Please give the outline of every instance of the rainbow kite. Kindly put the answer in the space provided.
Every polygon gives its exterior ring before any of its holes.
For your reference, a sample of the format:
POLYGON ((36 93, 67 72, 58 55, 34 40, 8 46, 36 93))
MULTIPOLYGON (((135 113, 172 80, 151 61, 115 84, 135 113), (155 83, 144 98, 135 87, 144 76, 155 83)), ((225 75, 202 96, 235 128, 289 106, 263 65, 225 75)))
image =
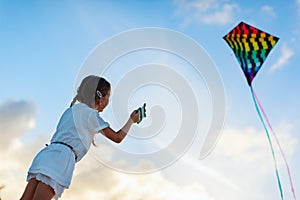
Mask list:
POLYGON ((283 200, 283 193, 276 160, 275 154, 271 140, 265 121, 267 122, 269 128, 273 134, 277 144, 284 159, 287 171, 289 176, 290 186, 295 200, 296 198, 292 180, 291 175, 286 157, 277 138, 260 102, 257 97, 252 86, 252 82, 258 71, 259 71, 270 52, 277 42, 278 42, 279 38, 258 29, 243 22, 240 22, 237 26, 222 38, 226 41, 233 51, 243 71, 249 85, 256 110, 266 132, 272 153, 274 163, 275 167, 277 180, 281 198, 283 200))

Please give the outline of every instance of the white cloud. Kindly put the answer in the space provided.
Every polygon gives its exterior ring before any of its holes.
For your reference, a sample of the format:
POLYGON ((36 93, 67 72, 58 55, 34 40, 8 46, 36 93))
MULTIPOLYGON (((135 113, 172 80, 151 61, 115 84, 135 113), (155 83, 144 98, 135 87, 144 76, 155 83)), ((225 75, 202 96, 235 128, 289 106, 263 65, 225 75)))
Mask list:
POLYGON ((294 54, 294 51, 292 49, 288 48, 286 44, 284 44, 281 49, 281 55, 275 64, 273 64, 270 68, 270 72, 274 72, 274 71, 279 69, 287 65, 290 59, 294 54))
MULTIPOLYGON (((219 156, 226 157, 239 158, 238 162, 253 165, 259 164, 259 167, 257 169, 264 171, 266 166, 263 165, 265 157, 270 157, 268 143, 266 133, 262 130, 259 131, 252 128, 250 128, 243 130, 238 130, 234 129, 228 130, 223 134, 227 136, 223 138, 223 142, 217 147, 216 152, 219 156)), ((287 125, 283 128, 279 127, 280 129, 280 133, 276 135, 279 140, 283 141, 283 145, 285 149, 289 155, 293 155, 296 148, 297 143, 298 143, 296 139, 292 137, 289 133, 290 126, 287 125)), ((276 149, 275 141, 273 140, 274 145, 276 149)), ((274 136, 270 132, 271 138, 274 136)), ((232 161, 227 162, 233 162, 232 161)))
MULTIPOLYGON (((206 159, 201 161, 184 158, 180 159, 182 169, 176 163, 168 169, 170 174, 162 172, 140 175, 132 175, 119 173, 102 166, 90 156, 85 157, 83 161, 76 168, 77 172, 70 189, 66 191, 63 197, 67 199, 94 199, 137 200, 141 199, 145 200, 194 199, 255 199, 260 200, 277 198, 277 188, 272 157, 264 130, 257 130, 253 128, 247 128, 245 129, 229 129, 225 130, 214 152, 206 159), (181 183, 182 178, 189 180, 183 187, 181 183), (172 172, 173 166, 176 171, 172 172)), ((290 134, 291 126, 283 124, 277 128, 279 134, 277 135, 286 154, 288 159, 293 158, 296 152, 299 141, 290 134)), ((285 170, 283 161, 274 142, 280 173, 284 175, 285 170)), ((286 184, 288 180, 282 177, 282 182, 286 184)), ((287 194, 289 187, 284 187, 287 194)))
POLYGON ((195 1, 179 0, 175 0, 174 3, 177 7, 177 14, 178 16, 182 16, 184 17, 184 21, 183 26, 186 26, 194 22, 198 22, 206 24, 217 24, 222 25, 230 23, 233 20, 235 11, 239 9, 238 5, 234 3, 227 3, 227 1, 207 0, 206 1, 200 0, 195 1))
POLYGON ((266 5, 261 8, 261 9, 264 13, 265 14, 273 17, 277 15, 276 14, 273 8, 273 7, 266 5))
MULTIPOLYGON (((273 193, 278 190, 273 160, 266 134, 263 130, 257 130, 252 128, 248 128, 243 130, 235 129, 229 129, 225 130, 215 150, 209 159, 204 161, 215 170, 227 175, 225 176, 240 188, 242 192, 240 199, 256 199, 258 200, 279 198, 279 193, 273 193)), ((276 128, 278 137, 287 158, 290 162, 290 167, 295 165, 293 158, 295 158, 298 149, 299 141, 290 134, 291 129, 291 125, 282 125, 276 128)), ((288 185, 289 181, 287 177, 287 172, 285 167, 283 158, 280 153, 271 133, 270 132, 274 147, 276 158, 278 162, 278 168, 282 183, 284 186, 285 195, 292 195, 288 185)), ((291 168, 292 171, 297 169, 298 166, 291 168)), ((293 180, 297 180, 295 176, 293 180)))
POLYGON ((11 100, 5 102, 0 105, 0 134, 1 138, 0 143, 0 155, 1 159, 0 172, 0 185, 6 185, 1 192, 3 199, 16 199, 20 197, 21 191, 24 187, 25 183, 26 173, 27 167, 32 158, 36 145, 31 145, 24 147, 21 138, 25 135, 26 131, 35 126, 35 116, 37 112, 37 108, 34 102, 28 101, 15 101, 11 100), (20 189, 20 195, 15 193, 20 189))
POLYGON ((36 106, 34 102, 26 101, 15 101, 11 100, 11 101, 4 102, 4 103, 0 105, 0 133, 1 137, 0 144, 0 150, 4 150, 11 144, 9 143, 13 141, 16 139, 20 139, 20 138, 25 132, 27 130, 34 127, 35 126, 35 122, 34 118, 37 112, 37 110, 36 106))
POLYGON ((188 199, 192 200, 205 199, 211 200, 213 199, 200 184, 195 183, 182 187, 166 178, 161 172, 152 173, 150 174, 136 175, 120 173, 102 166, 89 156, 87 156, 77 167, 81 172, 75 176, 70 190, 66 190, 66 191, 62 198, 69 199, 88 199, 127 200, 137 200, 141 199, 146 200, 166 200, 170 199, 175 200, 188 199))
MULTIPOLYGON (((197 184, 197 183, 182 187, 168 180, 159 172, 154 174, 136 175, 123 174, 100 165, 95 159, 90 156, 86 156, 76 167, 72 183, 71 188, 64 193, 63 199, 93 199, 136 200, 140 199, 147 200, 183 199, 187 198, 192 200, 200 198, 211 199, 203 187, 197 184)), ((31 161, 41 147, 41 138, 36 138, 28 144, 23 144, 20 139, 28 129, 32 128, 35 121, 34 119, 37 109, 33 102, 23 101, 9 101, 0 105, 0 114, 1 146, 0 156, 2 161, 0 167, 0 186, 5 185, 5 189, 1 190, 0 197, 4 199, 18 199, 21 195, 25 187, 27 171, 31 161)), ((144 167, 149 164, 143 162, 136 167, 144 167)), ((101 150, 110 151, 104 149, 102 146, 101 150)), ((111 159, 109 155, 106 159, 111 159)))
POLYGON ((237 7, 236 5, 230 4, 224 4, 221 9, 221 10, 203 16, 203 22, 207 24, 213 24, 211 23, 222 24, 226 24, 233 20, 233 15, 234 9, 238 8, 237 7))
MULTIPOLYGON (((166 170, 150 174, 136 175, 120 173, 103 166, 88 154, 81 162, 77 164, 70 189, 66 190, 61 199, 85 199, 130 200, 158 200, 205 199, 209 200, 222 199, 256 199, 258 200, 275 198, 279 196, 273 192, 277 190, 276 180, 274 178, 274 168, 270 151, 265 134, 262 130, 259 131, 252 128, 246 129, 229 129, 225 130, 214 152, 209 157, 202 161, 183 159, 166 170), (181 180, 187 181, 183 184, 181 180), (202 165, 198 166, 199 161, 202 165)), ((2 160, 0 167, 0 185, 4 184, 5 187, 0 194, 3 199, 18 199, 23 191, 25 186, 26 173, 31 161, 39 149, 36 145, 41 145, 38 138, 33 141, 34 145, 23 144, 20 140, 15 139, 21 137, 30 126, 30 121, 34 120, 36 109, 33 103, 27 102, 20 103, 11 101, 10 103, 5 103, 0 106, 0 115, 4 121, 0 121, 0 127, 8 131, 16 132, 13 137, 6 137, 7 142, 15 145, 6 146, 6 149, 0 151, 0 155, 2 160), (24 127, 17 130, 14 122, 19 122, 23 120, 24 127), (8 121, 4 116, 11 116, 8 121)), ((283 125, 278 128, 279 132, 278 136, 289 160, 293 158, 299 142, 290 133, 291 129, 291 125, 283 125)), ((107 156, 108 161, 113 158, 109 156, 115 156, 113 152, 101 146, 102 153, 111 152, 107 156)), ((282 159, 278 156, 280 172, 284 171, 282 159)), ((144 167, 148 163, 140 163, 139 167, 144 167)), ((279 155, 278 150, 275 154, 279 155)))

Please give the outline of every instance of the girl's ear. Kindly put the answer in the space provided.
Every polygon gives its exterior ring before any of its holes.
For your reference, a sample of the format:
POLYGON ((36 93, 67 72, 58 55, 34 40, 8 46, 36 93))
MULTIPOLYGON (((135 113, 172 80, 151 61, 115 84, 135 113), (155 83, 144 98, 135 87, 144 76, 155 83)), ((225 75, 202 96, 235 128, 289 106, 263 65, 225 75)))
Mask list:
POLYGON ((98 105, 101 106, 104 104, 105 100, 104 98, 100 98, 98 101, 98 105))
POLYGON ((97 109, 100 104, 100 99, 97 99, 95 102, 95 109, 96 107, 97 109))

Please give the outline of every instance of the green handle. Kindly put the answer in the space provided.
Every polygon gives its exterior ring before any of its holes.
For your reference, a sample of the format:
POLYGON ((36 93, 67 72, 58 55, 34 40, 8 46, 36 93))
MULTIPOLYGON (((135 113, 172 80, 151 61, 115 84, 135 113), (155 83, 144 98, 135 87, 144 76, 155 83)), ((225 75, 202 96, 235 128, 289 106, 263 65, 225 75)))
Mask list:
POLYGON ((146 117, 146 103, 144 103, 143 106, 138 108, 137 111, 138 113, 139 111, 140 116, 140 120, 136 123, 139 124, 143 119, 144 118, 146 117))

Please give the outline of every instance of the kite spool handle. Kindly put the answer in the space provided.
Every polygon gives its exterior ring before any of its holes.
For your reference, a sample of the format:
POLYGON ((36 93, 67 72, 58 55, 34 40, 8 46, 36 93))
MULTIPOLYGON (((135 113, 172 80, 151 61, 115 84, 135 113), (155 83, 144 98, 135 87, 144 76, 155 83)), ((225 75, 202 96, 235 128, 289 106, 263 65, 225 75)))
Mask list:
POLYGON ((146 117, 146 103, 144 103, 142 107, 140 107, 135 111, 138 112, 139 112, 140 116, 140 120, 136 123, 139 124, 143 119, 144 118, 146 117))

